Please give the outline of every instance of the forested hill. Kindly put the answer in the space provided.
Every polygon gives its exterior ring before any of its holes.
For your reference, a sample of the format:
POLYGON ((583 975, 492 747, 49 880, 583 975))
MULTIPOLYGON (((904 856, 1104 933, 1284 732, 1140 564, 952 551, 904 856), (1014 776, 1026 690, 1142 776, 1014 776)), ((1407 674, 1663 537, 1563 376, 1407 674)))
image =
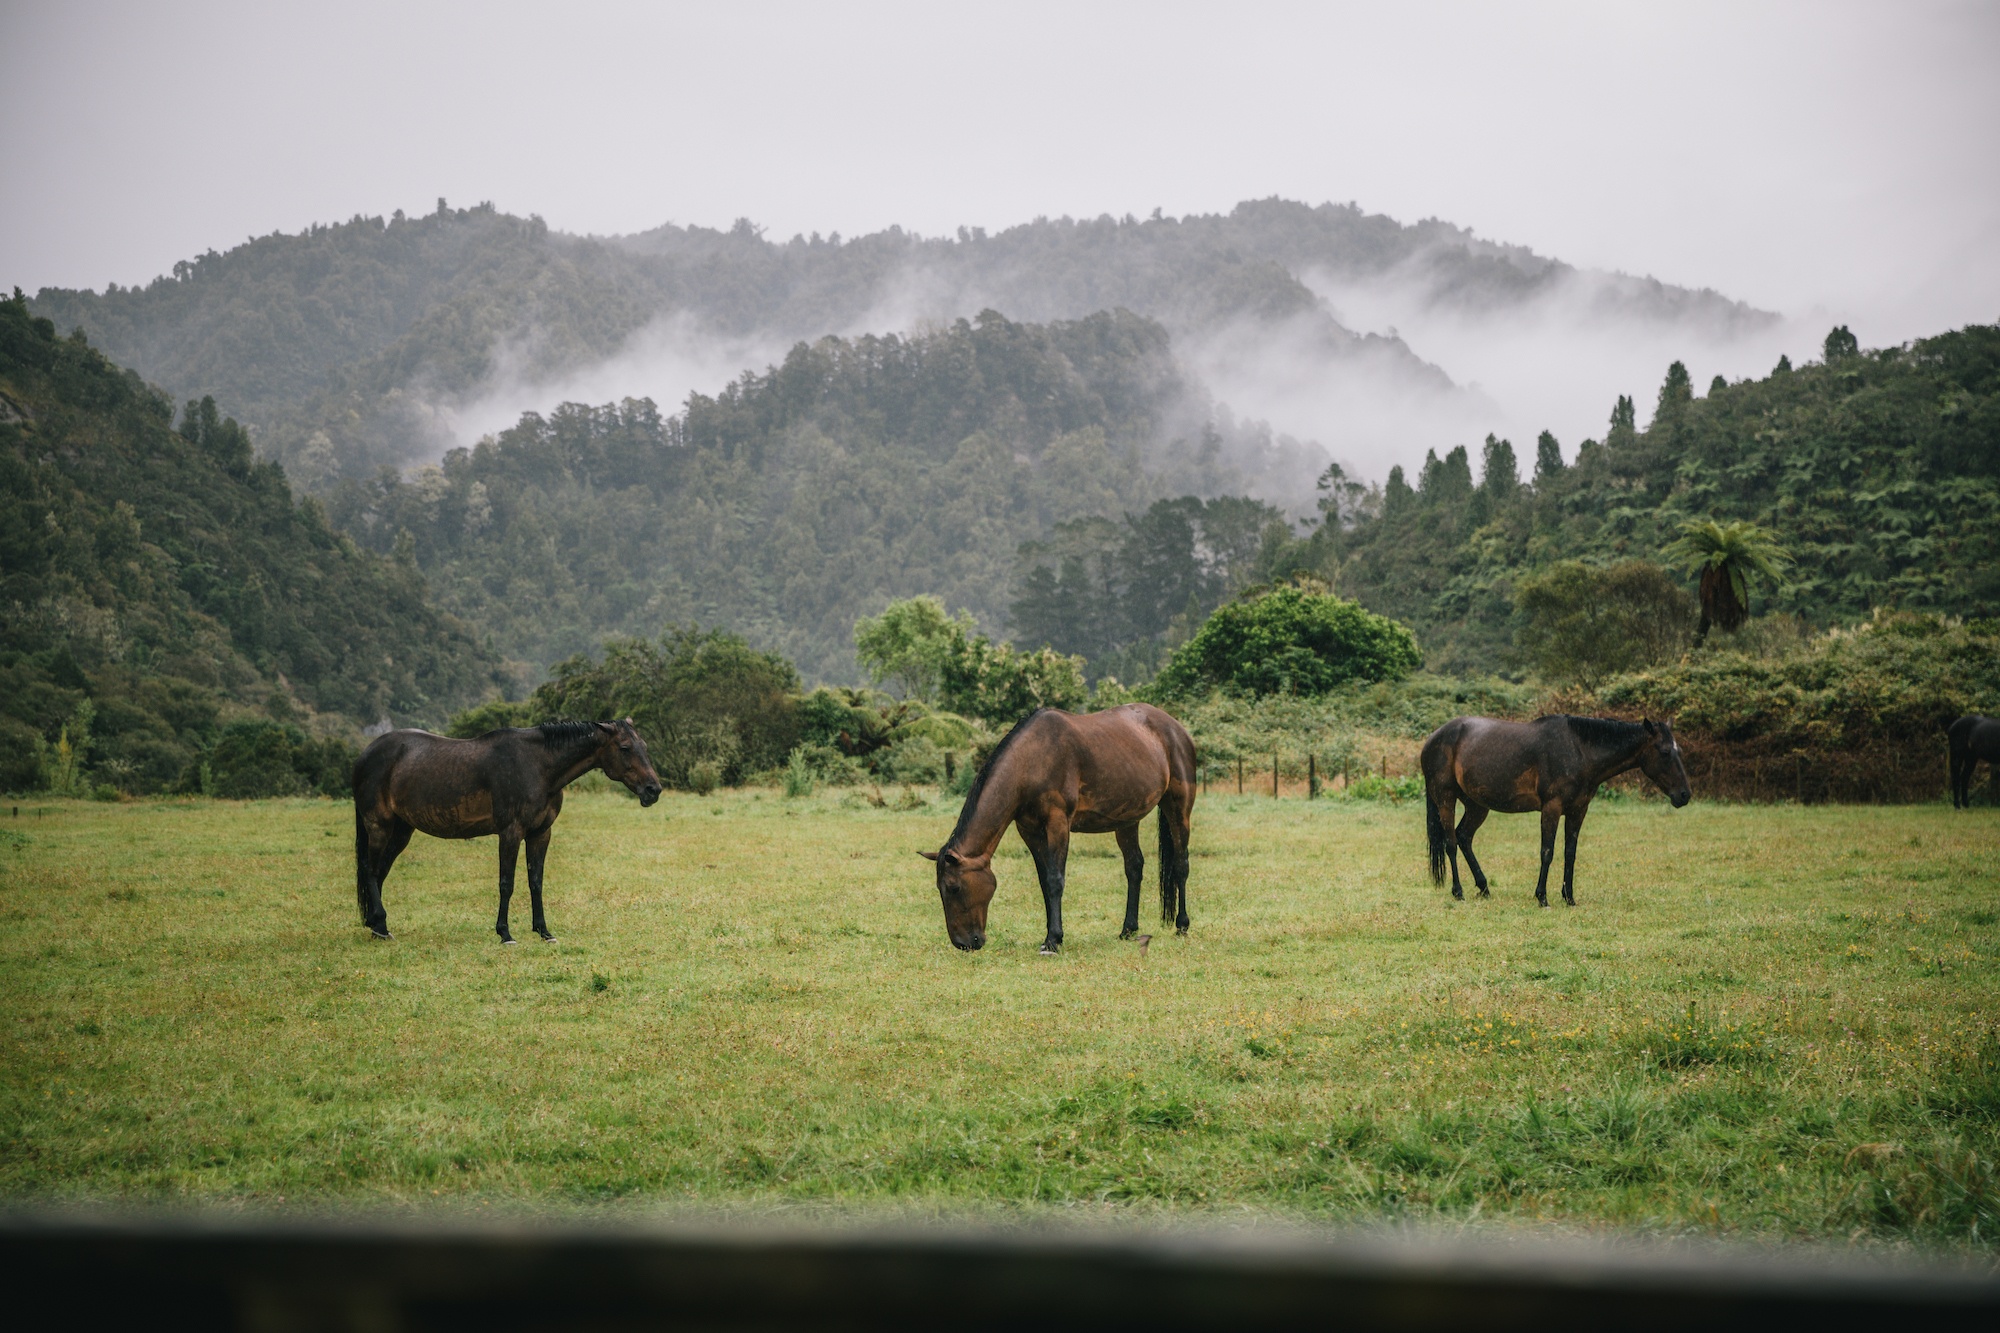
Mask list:
POLYGON ((1794 612, 1816 626, 1855 622, 1879 606, 1993 617, 2000 609, 2000 326, 1975 326, 1901 346, 1863 353, 1844 328, 1827 337, 1824 360, 1731 385, 1718 379, 1699 397, 1678 363, 1669 369, 1651 425, 1637 432, 1631 403, 1619 403, 1604 442, 1585 441, 1571 467, 1547 437, 1525 452, 1489 437, 1478 476, 1465 448, 1428 460, 1412 488, 1399 467, 1372 497, 1356 487, 1333 487, 1334 520, 1268 564, 1267 574, 1313 569, 1373 609, 1415 625, 1433 669, 1480 672, 1508 662, 1515 622, 1514 591, 1522 577, 1560 560, 1658 559, 1685 519, 1752 520, 1771 529, 1796 561, 1782 589, 1757 593, 1754 609, 1794 612))
POLYGON ((213 394, 223 410, 249 424, 258 447, 309 488, 438 455, 440 418, 500 378, 547 382, 610 358, 639 330, 679 318, 696 340, 729 337, 776 348, 828 334, 895 331, 993 308, 1019 321, 1054 321, 1122 307, 1159 321, 1180 340, 1213 338, 1265 331, 1321 364, 1425 396, 1454 393, 1449 376, 1391 336, 1359 335, 1342 326, 1306 282, 1317 274, 1350 280, 1396 280, 1424 302, 1502 312, 1560 290, 1603 312, 1735 332, 1772 318, 1719 296, 1611 274, 1590 273, 1432 221, 1410 226, 1345 205, 1308 206, 1271 199, 1212 216, 1038 220, 992 234, 967 229, 954 238, 921 238, 894 228, 864 237, 768 238, 746 221, 727 231, 674 226, 612 241, 566 236, 484 205, 412 218, 368 218, 254 239, 225 253, 209 252, 142 288, 39 292, 33 308, 65 330, 80 326, 113 357, 179 395, 213 394))
POLYGON ((415 569, 360 549, 329 526, 316 502, 296 503, 279 467, 254 459, 246 433, 208 401, 190 405, 176 429, 173 404, 77 337, 62 338, 17 295, 0 303, 0 731, 0 787, 33 786, 37 741, 54 742, 85 700, 94 704, 92 767, 126 790, 155 790, 182 780, 218 725, 246 716, 310 722, 315 712, 341 713, 341 729, 390 713, 400 720, 438 720, 493 687, 495 662, 460 624, 431 610, 415 569))
POLYGON ((336 522, 384 553, 405 546, 443 606, 481 626, 507 655, 545 666, 616 633, 652 636, 670 622, 725 626, 793 659, 808 679, 854 680, 852 624, 893 598, 931 592, 974 612, 990 632, 1005 627, 1017 546, 1069 520, 1141 510, 1159 497, 1238 490, 1251 469, 1288 447, 1214 409, 1180 376, 1164 328, 1126 312, 1046 325, 1021 325, 991 313, 913 337, 830 339, 800 346, 768 373, 746 375, 718 396, 694 395, 681 416, 664 418, 648 400, 530 415, 496 438, 405 478, 392 471, 340 488, 329 501, 336 522))

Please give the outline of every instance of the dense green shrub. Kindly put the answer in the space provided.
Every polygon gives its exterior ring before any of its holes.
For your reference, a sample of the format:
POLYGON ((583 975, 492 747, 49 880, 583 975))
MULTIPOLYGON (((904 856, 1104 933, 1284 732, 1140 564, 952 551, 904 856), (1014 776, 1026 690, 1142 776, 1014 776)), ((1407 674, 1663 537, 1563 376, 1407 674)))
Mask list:
POLYGON ((335 796, 349 795, 352 769, 359 752, 348 742, 335 738, 315 739, 296 726, 261 720, 246 720, 224 726, 204 755, 192 785, 210 795, 233 800, 315 794, 335 796))
POLYGON ((1833 630, 1761 659, 1732 651, 1704 651, 1671 665, 1613 678, 1595 693, 1564 702, 1571 710, 1673 715, 1697 793, 1757 799, 1836 800, 1913 800, 1933 798, 1944 790, 1944 728, 1967 712, 2000 713, 2000 626, 1990 620, 1960 623, 1937 615, 1882 613, 1854 629, 1833 630))
POLYGON ((754 650, 739 637, 717 630, 672 628, 655 643, 631 638, 608 642, 602 663, 582 654, 559 664, 531 701, 536 717, 599 720, 630 716, 636 723, 662 781, 674 787, 695 787, 697 778, 735 785, 750 774, 780 767, 800 737, 797 672, 781 655, 754 650))
POLYGON ((931 704, 996 725, 1009 726, 1041 706, 1081 709, 1089 699, 1082 658, 1043 648, 1026 651, 972 633, 973 621, 968 612, 949 617, 940 598, 923 596, 891 602, 880 615, 857 620, 854 631, 858 659, 876 682, 896 684, 905 698, 931 704))
POLYGON ((1220 607, 1171 658, 1153 686, 1162 698, 1200 696, 1215 688, 1256 696, 1279 694, 1316 695, 1349 683, 1398 680, 1415 671, 1422 661, 1414 636, 1406 626, 1367 611, 1359 605, 1308 586, 1288 585, 1253 592, 1220 607))
POLYGON ((40 735, 34 728, 12 718, 0 716, 0 791, 19 792, 33 789, 40 783, 45 745, 40 735))
POLYGON ((1691 645, 1698 613, 1694 599, 1669 571, 1650 561, 1628 560, 1602 567, 1579 561, 1562 561, 1518 583, 1515 593, 1516 606, 1525 619, 1517 638, 1524 655, 1547 680, 1595 682, 1616 673, 1639 669, 1677 656, 1691 645))
POLYGON ((459 738, 475 738, 497 729, 529 726, 549 719, 541 716, 534 700, 520 701, 491 700, 453 715, 447 724, 444 734, 459 738))

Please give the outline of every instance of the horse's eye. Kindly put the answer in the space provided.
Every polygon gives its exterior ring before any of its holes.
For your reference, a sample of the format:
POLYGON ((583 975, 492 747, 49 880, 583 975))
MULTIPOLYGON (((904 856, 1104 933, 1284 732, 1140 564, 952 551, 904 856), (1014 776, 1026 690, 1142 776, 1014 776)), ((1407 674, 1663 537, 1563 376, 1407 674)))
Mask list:
POLYGON ((621 743, 620 747, 621 751, 629 753, 633 747, 628 743, 621 743))

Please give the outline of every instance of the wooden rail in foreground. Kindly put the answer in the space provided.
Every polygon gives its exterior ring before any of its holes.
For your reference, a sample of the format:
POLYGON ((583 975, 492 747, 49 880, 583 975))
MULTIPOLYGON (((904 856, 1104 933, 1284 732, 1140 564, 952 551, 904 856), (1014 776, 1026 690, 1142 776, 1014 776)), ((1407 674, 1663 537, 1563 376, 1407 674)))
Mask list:
POLYGON ((1804 1326, 1819 1329, 2000 1329, 2000 1280, 1989 1270, 1893 1264, 1855 1254, 1609 1244, 1439 1234, 1089 1230, 1044 1227, 778 1230, 737 1225, 586 1226, 372 1216, 307 1220, 243 1215, 0 1213, 0 1270, 7 1274, 6 1322, 17 1329, 278 1330, 525 1330, 933 1328, 1250 1329, 1287 1328, 1446 1330, 1461 1333, 1572 1328, 1665 1329, 1804 1326))

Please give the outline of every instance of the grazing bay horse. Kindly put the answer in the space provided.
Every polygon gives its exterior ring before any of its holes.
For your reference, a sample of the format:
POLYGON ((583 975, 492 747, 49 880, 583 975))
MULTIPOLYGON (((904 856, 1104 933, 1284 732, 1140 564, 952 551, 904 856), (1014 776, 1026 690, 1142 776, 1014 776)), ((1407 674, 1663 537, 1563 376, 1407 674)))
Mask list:
POLYGON ((1954 808, 1969 808, 1971 785, 1978 763, 1983 760, 2000 773, 2000 719, 1978 715, 1966 715, 1954 722, 1948 730, 1949 778, 1954 808))
POLYGON ((1035 863, 1046 908, 1045 954, 1059 953, 1064 935, 1061 909, 1070 834, 1113 832, 1124 859, 1128 892, 1121 940, 1136 935, 1144 861, 1136 827, 1157 805, 1159 812, 1161 914, 1184 936, 1189 928, 1186 894, 1191 816, 1197 785, 1194 745, 1184 728, 1164 711, 1146 704, 1130 704, 1088 715, 1041 708, 1017 725, 1001 742, 975 777, 953 832, 939 851, 918 853, 936 863, 936 880, 951 943, 960 950, 975 951, 985 944, 988 906, 998 886, 990 861, 1009 824, 1016 826, 1035 863))
POLYGON ((553 943, 542 905, 543 866, 554 822, 561 811, 565 786, 596 768, 652 806, 662 786, 630 717, 616 722, 561 722, 491 731, 475 739, 453 739, 418 730, 396 730, 378 737, 361 753, 353 773, 356 833, 357 892, 362 919, 377 939, 390 939, 381 885, 415 831, 452 839, 499 835, 499 904, 495 930, 504 944, 514 944, 507 921, 518 853, 526 842, 533 929, 544 941, 553 943))
POLYGON ((1461 717, 1444 724, 1427 739, 1421 752, 1432 879, 1441 885, 1449 858, 1453 898, 1463 900, 1457 857, 1462 849, 1481 897, 1489 896, 1488 881, 1472 851, 1472 837, 1490 812, 1541 814, 1541 864, 1535 899, 1547 908, 1547 886, 1558 819, 1565 820, 1564 901, 1574 907, 1574 865, 1580 828, 1600 783, 1637 767, 1680 809, 1690 800, 1688 781, 1670 722, 1646 720, 1642 723, 1554 714, 1525 724, 1482 717, 1461 717), (1462 799, 1468 809, 1454 829, 1454 804, 1462 799))

